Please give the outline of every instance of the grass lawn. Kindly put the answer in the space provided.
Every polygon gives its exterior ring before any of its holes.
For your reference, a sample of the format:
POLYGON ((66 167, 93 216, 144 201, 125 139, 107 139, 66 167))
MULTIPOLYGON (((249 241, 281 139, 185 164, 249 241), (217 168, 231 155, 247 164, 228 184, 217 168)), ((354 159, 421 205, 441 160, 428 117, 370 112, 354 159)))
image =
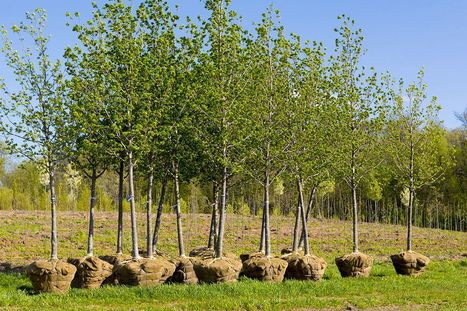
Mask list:
POLYGON ((17 310, 54 310, 58 309, 75 310, 150 310, 154 309, 167 310, 230 310, 247 309, 282 310, 299 309, 306 310, 321 309, 342 310, 350 306, 363 309, 386 310, 467 310, 467 261, 438 261, 429 265, 427 271, 419 277, 406 277, 396 275, 390 264, 378 264, 374 266, 371 277, 364 279, 341 278, 335 265, 331 264, 323 280, 318 282, 286 281, 280 284, 264 283, 243 279, 234 284, 200 285, 159 285, 154 287, 136 288, 109 286, 94 290, 72 289, 67 295, 47 294, 33 295, 29 281, 26 277, 12 274, 0 274, 0 309, 17 310))

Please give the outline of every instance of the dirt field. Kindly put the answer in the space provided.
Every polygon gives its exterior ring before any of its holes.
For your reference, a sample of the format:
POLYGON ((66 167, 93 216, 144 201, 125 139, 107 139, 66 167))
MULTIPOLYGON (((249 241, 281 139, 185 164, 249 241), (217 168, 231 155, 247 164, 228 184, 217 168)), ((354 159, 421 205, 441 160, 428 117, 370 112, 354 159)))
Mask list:
MULTIPOLYGON (((46 212, 16 211, 0 211, 0 262, 11 262, 15 264, 26 264, 37 258, 48 258, 50 246, 50 214, 46 212)), ((310 244, 312 253, 324 257, 329 263, 333 262, 334 257, 351 251, 351 223, 346 221, 312 219, 309 224, 310 244)), ((421 228, 414 228, 413 237, 413 249, 434 259, 458 259, 467 255, 467 233, 421 228)), ((389 260, 388 255, 401 251, 405 246, 406 229, 402 226, 368 223, 360 223, 360 251, 372 255, 376 262, 384 262, 389 260)), ((58 218, 59 258, 82 256, 86 255, 87 228, 88 214, 79 212, 59 212, 58 218)), ((250 216, 228 215, 225 240, 225 249, 237 254, 254 251, 259 247, 260 217, 250 216)), ((94 248, 96 255, 111 254, 115 252, 117 214, 109 212, 96 212, 94 248)), ((184 215, 184 236, 187 251, 197 246, 206 245, 210 220, 209 215, 201 214, 184 215)), ((280 254, 280 249, 291 246, 292 240, 293 219, 289 217, 273 216, 271 222, 272 240, 272 253, 280 254)), ((163 215, 159 249, 172 255, 176 255, 177 249, 175 219, 174 215, 163 215)), ((139 249, 145 248, 145 216, 141 212, 138 216, 139 249)), ((124 249, 130 253, 129 214, 124 214, 124 249)))

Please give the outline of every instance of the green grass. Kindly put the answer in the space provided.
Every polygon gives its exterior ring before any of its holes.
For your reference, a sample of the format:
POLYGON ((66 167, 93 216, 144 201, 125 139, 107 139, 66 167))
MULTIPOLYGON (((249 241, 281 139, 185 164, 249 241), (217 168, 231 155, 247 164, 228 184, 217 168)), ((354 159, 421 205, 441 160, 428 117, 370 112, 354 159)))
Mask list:
POLYGON ((341 278, 334 264, 330 264, 323 280, 319 282, 288 281, 278 284, 273 284, 243 279, 234 284, 200 285, 160 285, 152 287, 138 288, 108 286, 97 290, 87 290, 73 289, 67 294, 48 294, 32 295, 30 283, 26 277, 8 274, 0 274, 0 309, 17 310, 54 310, 58 309, 77 310, 151 310, 155 309, 166 310, 239 310, 247 310, 334 309, 341 310, 350 305, 363 309, 376 307, 380 310, 465 310, 467 306, 467 261, 441 261, 431 263, 425 273, 418 277, 397 276, 390 264, 378 264, 374 266, 371 276, 367 279, 341 278))

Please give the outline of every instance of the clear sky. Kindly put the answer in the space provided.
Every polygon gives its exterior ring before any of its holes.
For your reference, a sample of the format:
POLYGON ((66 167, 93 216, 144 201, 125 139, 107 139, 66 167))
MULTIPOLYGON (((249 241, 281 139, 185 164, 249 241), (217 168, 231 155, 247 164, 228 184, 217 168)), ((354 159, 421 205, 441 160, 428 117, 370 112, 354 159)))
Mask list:
MULTIPOLYGON (((365 37, 365 45, 368 51, 364 61, 364 65, 373 66, 380 72, 388 70, 397 78, 403 77, 406 81, 414 81, 419 68, 424 66, 430 95, 436 95, 443 108, 440 115, 446 127, 451 129, 460 126, 460 122, 454 117, 454 112, 463 112, 467 107, 467 0, 307 0, 232 0, 232 7, 243 16, 245 25, 250 25, 254 21, 259 21, 261 13, 271 3, 281 11, 282 22, 288 32, 293 32, 300 35, 305 39, 324 41, 328 48, 332 48, 335 36, 333 30, 338 25, 337 15, 345 14, 355 19, 359 27, 363 28, 365 37)), ((65 12, 79 11, 83 19, 88 18, 92 0, 0 0, 0 24, 11 25, 22 20, 26 11, 31 11, 38 7, 44 7, 48 13, 48 31, 52 36, 51 49, 55 56, 60 56, 64 48, 75 42, 75 36, 66 26, 65 12)), ((178 4, 180 8, 180 15, 206 15, 201 0, 168 0, 172 4, 178 4)), ((0 76, 6 77, 7 83, 12 78, 4 72, 4 64, 0 63, 0 76)))

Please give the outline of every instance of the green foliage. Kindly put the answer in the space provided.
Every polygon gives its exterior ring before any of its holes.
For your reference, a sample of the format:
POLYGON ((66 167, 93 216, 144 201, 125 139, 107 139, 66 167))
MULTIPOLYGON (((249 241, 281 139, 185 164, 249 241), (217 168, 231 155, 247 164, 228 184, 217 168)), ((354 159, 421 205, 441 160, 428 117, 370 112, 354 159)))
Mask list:
POLYGON ((41 165, 47 173, 52 172, 59 161, 66 157, 68 144, 63 136, 65 126, 63 97, 64 85, 62 67, 60 60, 53 61, 49 55, 48 46, 49 38, 44 32, 46 20, 46 12, 42 9, 38 9, 26 14, 26 19, 18 25, 13 26, 11 35, 5 26, 1 26, 2 42, 1 50, 5 58, 6 64, 16 77, 17 87, 8 89, 5 85, 1 84, 2 98, 0 105, 1 113, 9 117, 0 124, 0 130, 4 133, 8 134, 6 142, 11 152, 17 153, 41 165), (22 45, 25 41, 34 43, 33 47, 22 45))
POLYGON ((393 95, 394 101, 390 114, 390 121, 387 126, 388 152, 392 159, 398 174, 398 178, 403 186, 418 189, 426 185, 432 184, 442 176, 446 167, 450 166, 449 155, 450 151, 445 139, 445 132, 437 122, 437 115, 440 108, 435 96, 427 103, 425 102, 427 97, 426 92, 427 86, 423 83, 424 71, 420 70, 418 75, 417 82, 409 84, 405 89, 402 79, 399 83, 399 91, 393 95))
POLYGON ((329 194, 334 192, 336 186, 334 181, 332 180, 326 180, 328 181, 323 181, 319 183, 317 188, 318 196, 323 197, 329 194))

